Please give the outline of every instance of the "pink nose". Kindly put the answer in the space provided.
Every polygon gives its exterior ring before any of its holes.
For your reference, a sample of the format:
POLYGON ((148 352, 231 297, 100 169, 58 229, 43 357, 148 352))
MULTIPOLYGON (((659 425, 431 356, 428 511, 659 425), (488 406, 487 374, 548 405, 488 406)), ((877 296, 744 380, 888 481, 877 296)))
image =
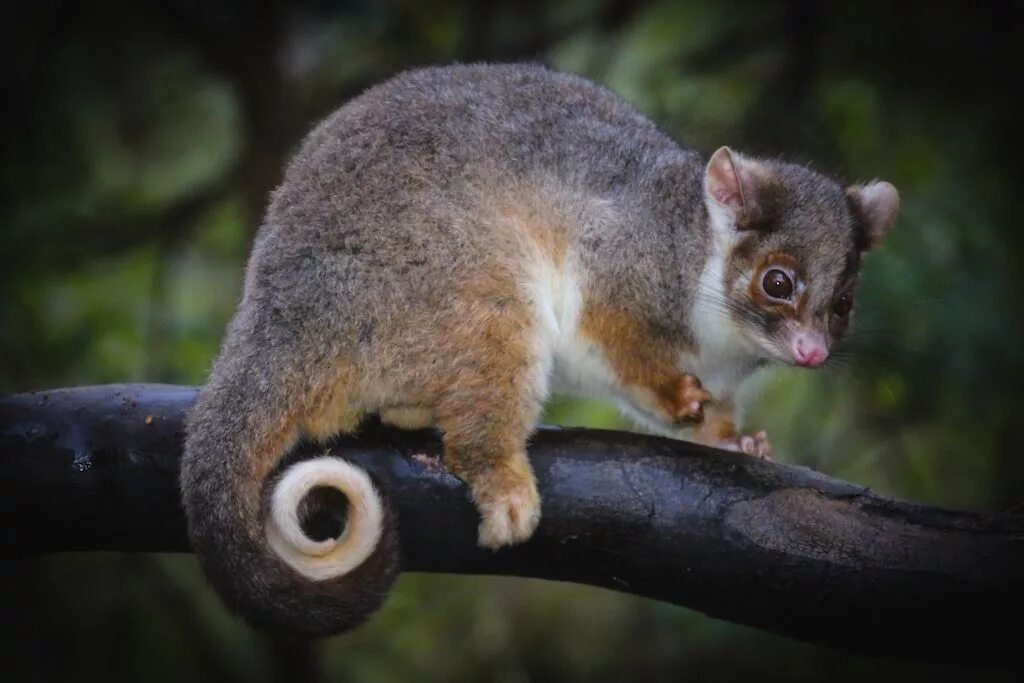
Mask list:
POLYGON ((828 356, 828 350, 824 340, 819 334, 801 331, 794 334, 791 340, 791 348, 794 360, 797 365, 808 367, 817 367, 824 363, 828 356))

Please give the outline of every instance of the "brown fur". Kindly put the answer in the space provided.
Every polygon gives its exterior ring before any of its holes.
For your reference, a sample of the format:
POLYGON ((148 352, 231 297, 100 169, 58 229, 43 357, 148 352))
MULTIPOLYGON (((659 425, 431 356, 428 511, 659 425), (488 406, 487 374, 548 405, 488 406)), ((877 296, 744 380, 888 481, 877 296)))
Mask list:
POLYGON ((739 435, 736 424, 734 407, 728 403, 716 404, 705 410, 703 422, 694 429, 693 436, 696 441, 707 444, 718 444, 735 438, 739 435))
POLYGON ((372 413, 403 428, 441 427, 447 467, 468 483, 481 515, 479 541, 488 548, 525 541, 538 523, 541 505, 525 448, 554 376, 578 359, 566 350, 579 338, 593 345, 612 376, 610 391, 663 433, 676 435, 680 422, 699 420, 710 399, 704 369, 714 375, 716 399, 695 438, 730 439, 736 435, 729 402, 735 385, 765 358, 751 351, 750 339, 771 338, 770 320, 754 330, 750 321, 766 313, 750 296, 750 272, 766 252, 790 253, 812 280, 806 309, 823 319, 840 286, 850 289, 859 261, 857 230, 875 240, 891 223, 894 192, 874 184, 847 197, 835 183, 801 167, 718 152, 720 182, 728 184, 736 171, 744 187, 722 190, 736 208, 724 225, 707 194, 707 157, 678 145, 620 98, 580 78, 532 66, 472 65, 412 71, 371 89, 327 118, 307 138, 273 195, 246 269, 244 293, 208 382, 189 416, 181 483, 192 542, 209 576, 231 605, 257 622, 313 634, 351 628, 379 604, 399 569, 393 513, 386 509, 382 538, 370 558, 348 575, 317 583, 292 570, 268 548, 265 534, 266 503, 280 460, 299 437, 326 439, 372 413), (695 317, 705 299, 701 276, 713 259, 727 259, 720 284, 732 308, 710 302, 730 324, 704 323, 729 334, 705 339, 695 317), (567 290, 583 307, 574 323, 562 309, 567 290))
POLYGON ((674 422, 678 407, 677 387, 684 375, 677 369, 675 359, 679 349, 663 332, 656 329, 649 322, 632 313, 605 307, 597 303, 588 302, 584 307, 579 324, 579 332, 602 350, 605 359, 615 374, 617 382, 645 409, 662 414, 667 422, 674 422))

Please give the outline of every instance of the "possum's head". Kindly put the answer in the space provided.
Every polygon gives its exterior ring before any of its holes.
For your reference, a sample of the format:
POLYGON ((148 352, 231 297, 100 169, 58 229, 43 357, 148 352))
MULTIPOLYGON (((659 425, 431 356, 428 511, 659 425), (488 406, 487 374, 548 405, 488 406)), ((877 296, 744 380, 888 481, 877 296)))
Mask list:
POLYGON ((890 183, 878 182, 844 189, 834 181, 804 167, 775 161, 748 159, 723 146, 710 158, 705 175, 705 198, 722 272, 713 276, 716 281, 701 287, 705 302, 730 321, 732 327, 755 352, 765 357, 800 366, 817 367, 826 361, 833 346, 846 332, 853 312, 854 289, 862 255, 875 246, 895 221, 899 203, 898 193, 890 183))

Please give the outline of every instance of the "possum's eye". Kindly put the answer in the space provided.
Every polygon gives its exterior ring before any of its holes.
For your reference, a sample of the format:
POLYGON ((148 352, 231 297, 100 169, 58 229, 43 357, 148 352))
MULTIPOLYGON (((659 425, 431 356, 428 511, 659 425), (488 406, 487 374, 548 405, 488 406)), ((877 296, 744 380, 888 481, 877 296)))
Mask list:
POLYGON ((793 282, 790 276, 780 269, 771 269, 766 272, 762 280, 762 288, 769 297, 780 300, 789 300, 793 294, 794 288, 793 282))
POLYGON ((852 295, 848 293, 844 293, 834 302, 832 310, 833 314, 841 318, 847 316, 851 310, 853 305, 852 295))

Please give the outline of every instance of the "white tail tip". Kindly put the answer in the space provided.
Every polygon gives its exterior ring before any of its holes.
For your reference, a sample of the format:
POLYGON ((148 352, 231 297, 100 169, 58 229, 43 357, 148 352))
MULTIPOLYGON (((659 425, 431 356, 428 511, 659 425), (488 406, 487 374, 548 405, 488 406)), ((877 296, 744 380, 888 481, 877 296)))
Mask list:
POLYGON ((365 471, 341 459, 326 456, 301 462, 287 469, 272 492, 266 532, 269 545, 288 565, 307 578, 318 581, 339 577, 355 569, 369 557, 380 540, 384 515, 381 498, 365 471), (348 514, 344 529, 339 537, 317 541, 312 539, 303 531, 299 517, 299 507, 305 497, 314 489, 320 487, 332 488, 341 492, 348 500, 348 514))

